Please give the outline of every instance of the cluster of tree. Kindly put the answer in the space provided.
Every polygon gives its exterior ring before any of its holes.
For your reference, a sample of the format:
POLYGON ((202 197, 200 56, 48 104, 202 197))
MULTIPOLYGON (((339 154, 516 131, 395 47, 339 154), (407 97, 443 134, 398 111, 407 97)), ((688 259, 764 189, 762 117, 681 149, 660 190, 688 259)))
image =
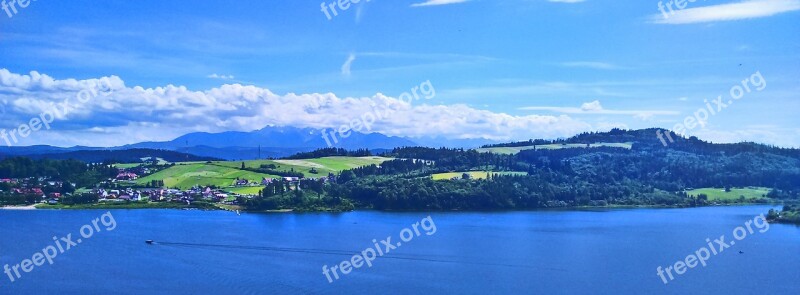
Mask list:
POLYGON ((505 155, 489 153, 482 153, 472 149, 468 150, 461 149, 441 148, 413 147, 394 148, 387 156, 391 157, 407 159, 425 160, 433 162, 435 167, 442 170, 467 170, 476 168, 480 169, 500 171, 509 171, 517 168, 513 155, 505 155))
POLYGON ((800 190, 785 190, 777 188, 773 188, 767 195, 768 198, 783 200, 796 200, 800 199, 800 190))
POLYGON ((0 163, 0 178, 14 178, 45 177, 66 182, 76 183, 78 187, 90 187, 110 177, 116 176, 118 170, 109 163, 93 164, 89 164, 76 160, 51 160, 47 159, 39 160, 23 157, 4 158, 0 163))
POLYGON ((531 139, 527 141, 522 141, 506 143, 491 144, 483 145, 482 148, 508 147, 522 147, 538 145, 542 145, 553 144, 554 141, 550 140, 538 139, 531 139))
POLYGON ((304 173, 294 171, 293 167, 289 171, 277 170, 275 165, 270 164, 266 165, 262 165, 258 168, 250 168, 245 166, 243 161, 240 169, 253 172, 275 175, 283 177, 296 177, 300 178, 304 177, 304 173))
POLYGON ((297 182, 290 182, 281 180, 277 180, 270 183, 262 190, 260 195, 254 198, 240 198, 238 201, 250 210, 276 210, 285 209, 308 210, 316 211, 321 210, 326 210, 345 211, 354 209, 353 204, 349 200, 345 199, 341 193, 334 192, 326 193, 326 186, 324 181, 320 179, 304 179, 297 182))
POLYGON ((398 178, 386 176, 372 176, 361 178, 342 184, 334 184, 333 190, 339 190, 361 206, 385 210, 449 210, 454 209, 467 210, 523 209, 575 206, 592 206, 612 204, 627 205, 683 205, 690 206, 695 204, 683 196, 659 190, 644 184, 631 181, 615 184, 594 184, 574 179, 549 171, 543 171, 534 175, 526 176, 495 176, 487 180, 435 181, 426 177, 410 178, 398 178))
POLYGON ((772 222, 779 222, 800 224, 800 205, 785 205, 780 212, 773 209, 770 209, 767 216, 767 219, 772 222))
POLYGON ((7 192, 0 192, 0 206, 17 205, 25 205, 34 204, 41 201, 41 195, 31 194, 14 194, 7 192))
POLYGON ((320 197, 324 191, 325 183, 322 179, 303 179, 293 182, 280 179, 276 179, 266 185, 264 189, 262 190, 260 195, 263 197, 269 197, 278 195, 281 196, 288 194, 305 190, 315 193, 317 197, 320 197))
POLYGON ((156 188, 165 187, 164 181, 162 180, 151 180, 148 184, 143 187, 149 187, 156 188))
POLYGON ((96 203, 100 200, 96 194, 90 194, 86 193, 84 194, 80 194, 66 195, 61 198, 60 203, 66 205, 90 204, 96 203))
POLYGON ((412 175, 423 175, 432 172, 436 172, 431 169, 433 161, 410 159, 395 159, 393 160, 386 161, 378 165, 374 164, 360 167, 345 171, 336 179, 341 183, 343 183, 358 177, 363 177, 371 175, 390 175, 403 174, 407 176, 412 175))
POLYGON ((287 159, 309 159, 325 157, 340 156, 357 157, 361 157, 372 156, 372 152, 368 149, 347 150, 342 148, 336 148, 333 147, 329 148, 325 148, 319 149, 309 152, 303 152, 287 157, 287 159))
POLYGON ((768 187, 792 191, 800 190, 800 159, 772 154, 754 153, 742 153, 736 154, 720 153, 714 154, 692 153, 670 149, 632 150, 606 148, 586 151, 582 154, 570 155, 580 150, 536 151, 525 151, 519 154, 520 159, 539 168, 548 168, 595 183, 617 183, 626 179, 630 179, 649 184, 660 189, 670 191, 680 191, 688 188, 711 187, 734 187, 755 186, 768 187))

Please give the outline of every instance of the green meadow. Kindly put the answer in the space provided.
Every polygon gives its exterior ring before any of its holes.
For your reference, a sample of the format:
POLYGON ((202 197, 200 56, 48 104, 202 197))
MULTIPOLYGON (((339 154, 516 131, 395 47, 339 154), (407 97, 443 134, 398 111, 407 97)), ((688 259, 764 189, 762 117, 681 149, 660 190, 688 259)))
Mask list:
POLYGON ((269 165, 271 164, 276 166, 276 170, 301 172, 307 177, 322 176, 326 176, 330 173, 337 173, 349 169, 375 164, 379 164, 391 159, 389 158, 372 156, 370 157, 327 157, 310 159, 294 160, 262 160, 242 161, 212 162, 217 165, 239 169, 244 162, 246 168, 258 168, 262 165, 269 165), (311 172, 312 169, 316 170, 316 174, 311 172))
POLYGON ((139 163, 127 163, 125 164, 114 164, 113 166, 117 168, 126 169, 134 168, 139 166, 143 164, 139 163))
POLYGON ((731 200, 739 200, 741 195, 746 199, 756 199, 764 197, 770 192, 770 188, 758 187, 747 187, 745 188, 732 188, 730 192, 725 192, 725 188, 703 188, 687 191, 687 194, 691 196, 697 196, 701 194, 704 194, 708 196, 709 200, 718 200, 722 201, 731 200))
POLYGON ((243 195, 258 195, 259 193, 264 187, 259 185, 259 186, 236 187, 232 187, 224 189, 228 192, 243 195))
MULTIPOLYGON (((246 179, 252 182, 259 182, 264 178, 278 178, 279 176, 243 170, 240 169, 243 162, 246 168, 258 168, 262 165, 276 165, 275 170, 301 172, 307 177, 326 176, 330 173, 337 173, 343 170, 355 168, 372 164, 379 164, 390 159, 381 157, 327 157, 323 158, 298 160, 263 160, 241 161, 225 161, 178 163, 173 166, 143 178, 137 179, 136 184, 145 185, 153 180, 163 180, 165 185, 170 188, 175 187, 182 189, 186 189, 196 186, 205 186, 214 185, 220 187, 230 187, 236 179, 246 179), (312 169, 316 170, 317 174, 311 173, 312 169)), ((257 193, 259 188, 239 188, 235 193, 257 193)))
POLYGON ((176 163, 176 165, 145 177, 141 178, 136 181, 137 184, 145 185, 153 180, 163 180, 165 186, 172 188, 188 189, 194 186, 204 186, 213 185, 221 187, 226 187, 232 185, 235 179, 246 179, 250 181, 260 181, 264 178, 273 178, 277 176, 246 171, 214 164, 199 164, 195 163, 191 164, 176 163))

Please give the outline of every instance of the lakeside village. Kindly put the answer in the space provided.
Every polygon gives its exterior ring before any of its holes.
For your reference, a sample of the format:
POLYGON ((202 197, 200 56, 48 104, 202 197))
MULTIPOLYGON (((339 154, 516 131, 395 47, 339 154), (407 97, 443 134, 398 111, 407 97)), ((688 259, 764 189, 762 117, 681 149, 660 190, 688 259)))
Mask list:
POLYGON ((103 203, 111 205, 115 203, 144 202, 152 202, 179 205, 191 205, 196 202, 235 206, 258 195, 234 193, 230 189, 253 188, 265 188, 271 185, 281 184, 288 190, 301 190, 304 186, 301 182, 323 183, 336 180, 334 174, 314 178, 294 177, 264 178, 259 182, 235 178, 228 187, 206 186, 198 186, 187 189, 165 188, 163 181, 153 181, 143 185, 137 182, 139 178, 149 175, 158 171, 142 166, 130 168, 118 168, 117 176, 98 183, 95 188, 87 189, 76 189, 76 184, 55 180, 51 177, 8 178, 0 179, 0 194, 6 198, 19 199, 16 203, 59 205, 69 205, 103 203))

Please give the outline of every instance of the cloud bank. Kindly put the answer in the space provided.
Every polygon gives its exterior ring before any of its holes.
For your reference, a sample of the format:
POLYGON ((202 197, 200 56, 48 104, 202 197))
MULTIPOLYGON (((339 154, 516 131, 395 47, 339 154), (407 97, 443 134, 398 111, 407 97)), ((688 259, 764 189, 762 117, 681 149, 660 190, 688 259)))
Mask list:
MULTIPOLYGON (((252 131, 268 125, 319 128, 328 128, 346 124, 375 109, 391 109, 394 115, 375 122, 372 131, 389 135, 414 137, 429 136, 443 136, 449 138, 487 138, 496 140, 563 137, 594 129, 589 123, 562 115, 532 115, 518 116, 477 109, 464 105, 431 105, 436 99, 407 102, 379 93, 369 97, 339 97, 332 93, 286 94, 280 95, 263 88, 238 84, 230 84, 202 91, 194 91, 182 86, 169 85, 155 88, 129 86, 118 76, 110 76, 113 94, 106 97, 100 96, 76 107, 65 119, 53 123, 53 129, 39 132, 19 143, 20 146, 36 144, 110 146, 146 141, 167 140, 191 132, 252 131)), ((79 91, 94 84, 101 78, 84 80, 68 79, 61 80, 36 72, 17 74, 0 68, 0 101, 6 101, 4 114, 0 120, 0 128, 13 129, 36 116, 51 105, 75 98, 79 91)))

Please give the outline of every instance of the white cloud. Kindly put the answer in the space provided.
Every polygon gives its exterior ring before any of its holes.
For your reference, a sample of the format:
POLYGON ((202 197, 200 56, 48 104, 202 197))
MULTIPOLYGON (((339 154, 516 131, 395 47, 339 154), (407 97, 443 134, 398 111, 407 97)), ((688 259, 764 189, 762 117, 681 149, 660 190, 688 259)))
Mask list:
POLYGON ((367 2, 365 1, 363 2, 357 6, 355 16, 355 22, 359 24, 365 12, 365 6, 367 2))
POLYGON ((595 100, 595 101, 582 104, 581 109, 581 110, 589 112, 596 112, 601 111, 604 109, 603 108, 598 100, 595 100))
POLYGON ((425 2, 412 4, 411 6, 414 7, 432 6, 443 5, 461 3, 469 1, 470 0, 428 0, 425 2))
POLYGON ((653 119, 654 115, 655 114, 649 113, 639 113, 634 115, 634 118, 644 121, 650 121, 653 119))
POLYGON ((766 17, 782 13, 800 10, 800 0, 744 0, 739 2, 678 10, 674 6, 672 11, 665 6, 662 13, 656 14, 651 16, 651 22, 661 24, 683 24, 702 23, 722 21, 728 21, 766 17))
POLYGON ((215 73, 212 74, 207 76, 207 78, 217 79, 226 80, 231 80, 235 78, 233 75, 219 75, 215 73))
POLYGON ((643 120, 647 120, 656 115, 677 115, 680 113, 675 111, 655 110, 612 110, 603 108, 599 100, 595 100, 595 101, 583 103, 580 108, 574 107, 564 107, 542 106, 532 106, 519 108, 520 110, 537 111, 545 111, 568 114, 580 114, 589 115, 593 114, 598 115, 630 115, 643 120))
MULTIPOLYGON (((197 91, 174 85, 152 88, 126 85, 118 76, 108 77, 113 93, 108 96, 98 96, 83 104, 77 104, 65 119, 53 122, 50 130, 40 130, 21 140, 17 146, 41 144, 64 146, 82 145, 91 146, 114 146, 146 141, 170 140, 190 132, 252 131, 270 125, 320 129, 344 125, 368 113, 388 109, 394 111, 390 117, 376 120, 370 131, 389 135, 414 137, 427 136, 442 136, 448 138, 486 138, 500 140, 567 137, 585 131, 607 130, 612 127, 628 127, 623 123, 612 121, 587 122, 569 115, 600 115, 599 120, 608 120, 604 115, 629 115, 644 120, 660 115, 677 115, 677 112, 661 110, 617 110, 605 108, 599 100, 587 102, 575 107, 528 107, 524 110, 557 112, 561 114, 548 115, 544 114, 514 115, 478 109, 464 105, 436 105, 438 97, 409 103, 379 93, 368 97, 339 97, 332 93, 276 94, 265 88, 235 84, 197 91)), ((78 92, 96 84, 99 80, 56 79, 41 73, 17 74, 0 68, 0 102, 4 102, 5 112, 0 118, 0 129, 11 130, 39 115, 43 109, 67 99, 74 101, 78 92)), ((773 126, 743 126, 740 130, 728 131, 697 130, 697 135, 704 139, 728 142, 747 140, 777 144, 783 146, 797 146, 800 141, 800 129, 783 129, 773 126)))
MULTIPOLYGON (((567 137, 583 131, 597 130, 591 124, 562 115, 512 115, 473 108, 465 105, 428 105, 437 99, 413 101, 411 104, 379 93, 369 97, 339 97, 331 93, 288 94, 280 95, 261 87, 232 84, 195 92, 183 86, 168 85, 154 88, 127 86, 119 77, 111 76, 113 93, 107 97, 99 96, 79 105, 65 119, 52 122, 52 130, 41 130, 22 140, 17 145, 47 144, 65 146, 75 145, 112 146, 147 141, 169 140, 189 132, 251 131, 268 125, 316 128, 329 128, 344 125, 368 113, 388 109, 393 111, 392 116, 374 121, 371 131, 397 136, 441 136, 449 138, 490 138, 499 140, 567 137)), ((35 72, 25 75, 13 73, 0 68, 0 101, 7 100, 6 113, 0 119, 0 129, 12 129, 36 116, 48 105, 69 99, 73 101, 78 91, 86 88, 97 80, 57 79, 35 72)))
POLYGON ((341 67, 341 74, 347 77, 351 76, 351 67, 356 58, 356 54, 350 54, 344 63, 341 67))
POLYGON ((587 68, 605 70, 613 70, 624 69, 624 67, 619 66, 609 63, 604 62, 588 61, 575 61, 573 62, 565 62, 560 64, 561 66, 568 67, 572 67, 587 68))

